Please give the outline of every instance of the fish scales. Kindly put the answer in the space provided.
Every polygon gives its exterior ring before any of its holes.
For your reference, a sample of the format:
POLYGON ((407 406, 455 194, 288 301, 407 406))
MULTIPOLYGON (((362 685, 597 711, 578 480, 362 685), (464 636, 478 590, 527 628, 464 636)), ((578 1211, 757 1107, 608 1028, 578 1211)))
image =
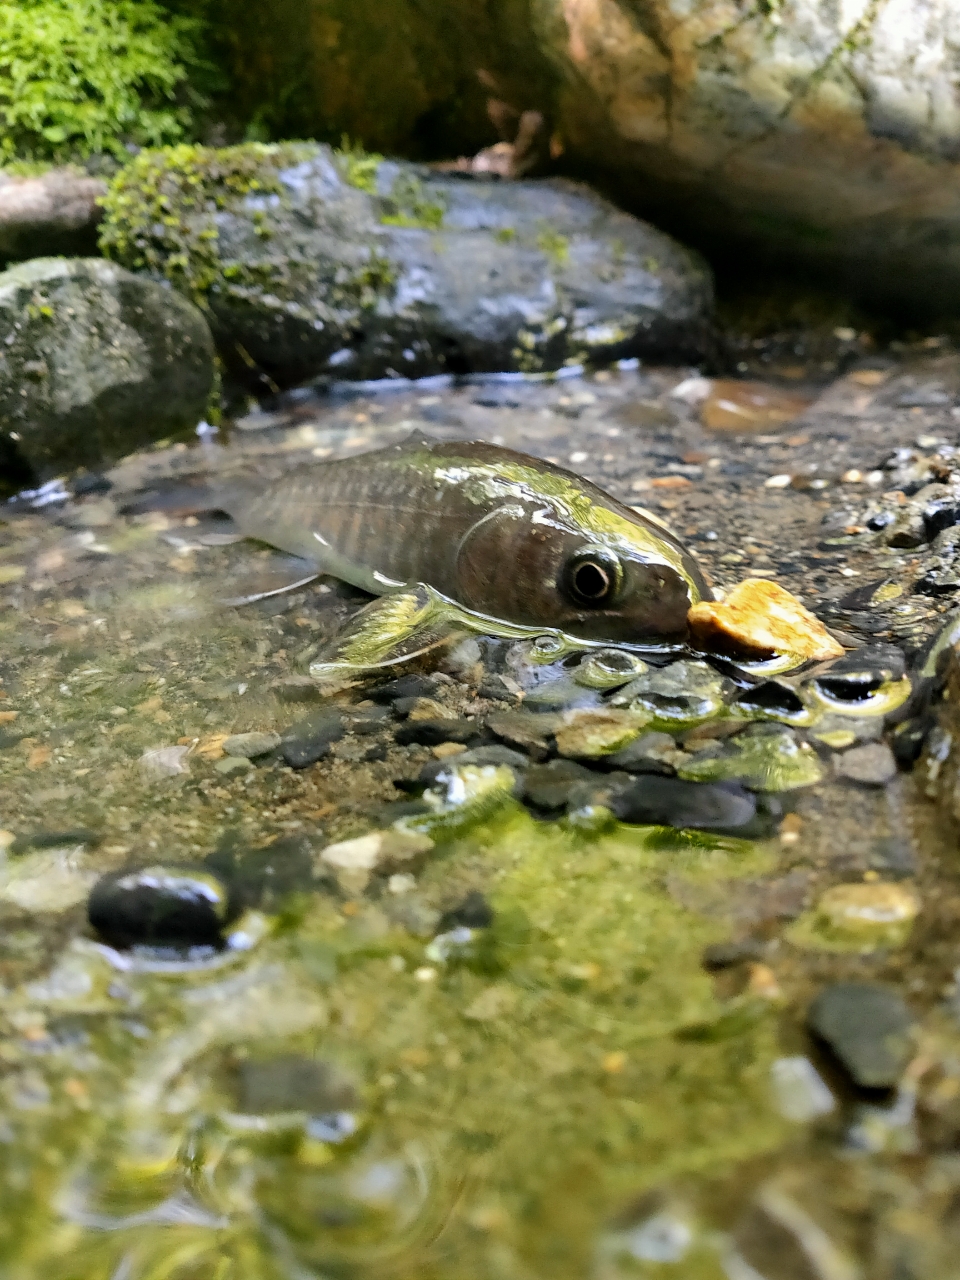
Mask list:
POLYGON ((232 510, 245 533, 312 560, 322 572, 329 572, 377 595, 422 581, 462 606, 507 621, 558 627, 576 635, 609 640, 673 640, 686 634, 686 611, 708 591, 701 570, 673 533, 654 518, 635 512, 581 477, 535 458, 481 442, 436 443, 420 437, 364 455, 300 468, 232 510))

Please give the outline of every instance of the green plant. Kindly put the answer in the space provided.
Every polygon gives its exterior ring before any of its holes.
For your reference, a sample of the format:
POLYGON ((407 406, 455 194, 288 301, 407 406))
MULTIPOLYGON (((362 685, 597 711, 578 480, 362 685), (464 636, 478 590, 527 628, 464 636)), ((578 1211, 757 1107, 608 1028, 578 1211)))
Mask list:
POLYGON ((351 185, 369 194, 376 194, 376 181, 378 169, 384 157, 380 154, 367 152, 361 143, 352 143, 348 135, 343 134, 340 149, 336 153, 345 180, 351 185))
POLYGON ((425 185, 412 175, 402 173, 394 182, 390 195, 382 201, 383 212, 380 219, 381 224, 430 230, 437 230, 442 226, 445 212, 444 204, 429 199, 425 185))
POLYGON ((187 85, 188 69, 198 66, 199 22, 194 18, 171 15, 152 0, 0 0, 0 160, 60 161, 105 151, 126 159, 127 145, 154 146, 180 141, 190 128, 191 108, 200 104, 187 85))

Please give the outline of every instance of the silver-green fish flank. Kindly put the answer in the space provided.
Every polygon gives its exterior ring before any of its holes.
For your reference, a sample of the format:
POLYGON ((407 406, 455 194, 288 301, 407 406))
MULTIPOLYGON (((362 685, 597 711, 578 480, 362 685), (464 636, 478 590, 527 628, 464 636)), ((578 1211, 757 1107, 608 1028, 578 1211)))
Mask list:
POLYGON ((379 596, 422 582, 463 608, 521 626, 557 629, 582 639, 657 645, 684 641, 687 610, 709 590, 697 564, 672 532, 653 517, 640 514, 569 471, 534 458, 482 442, 438 443, 417 435, 406 442, 352 458, 302 467, 279 479, 259 495, 233 505, 232 512, 245 533, 313 562, 320 572, 329 573, 379 596))

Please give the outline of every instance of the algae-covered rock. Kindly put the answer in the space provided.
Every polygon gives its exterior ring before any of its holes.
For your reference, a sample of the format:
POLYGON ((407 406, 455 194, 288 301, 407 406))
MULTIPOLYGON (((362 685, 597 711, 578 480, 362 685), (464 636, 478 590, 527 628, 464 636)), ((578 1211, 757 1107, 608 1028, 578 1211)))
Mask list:
POLYGON ((208 325, 197 308, 168 288, 98 259, 46 259, 19 264, 0 274, 0 460, 16 459, 10 469, 42 480, 79 465, 96 468, 150 442, 191 429, 202 418, 214 380, 213 347, 208 325))
POLYGON ((587 189, 557 181, 484 182, 308 143, 210 150, 183 147, 143 154, 117 177, 108 196, 101 243, 107 255, 133 269, 154 271, 206 306, 227 367, 256 389, 287 386, 324 374, 353 378, 492 370, 546 371, 588 360, 645 353, 701 350, 712 296, 709 273, 697 257, 652 227, 619 211, 587 189))

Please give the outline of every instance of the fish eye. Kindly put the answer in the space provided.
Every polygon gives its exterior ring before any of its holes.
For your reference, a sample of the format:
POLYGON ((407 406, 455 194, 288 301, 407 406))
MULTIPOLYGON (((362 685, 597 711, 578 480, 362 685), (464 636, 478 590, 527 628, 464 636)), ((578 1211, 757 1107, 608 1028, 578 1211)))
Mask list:
POLYGON ((601 550, 592 550, 575 555, 565 566, 562 585, 567 595, 578 605, 588 607, 598 607, 608 604, 617 592, 622 578, 622 567, 617 556, 601 550))

